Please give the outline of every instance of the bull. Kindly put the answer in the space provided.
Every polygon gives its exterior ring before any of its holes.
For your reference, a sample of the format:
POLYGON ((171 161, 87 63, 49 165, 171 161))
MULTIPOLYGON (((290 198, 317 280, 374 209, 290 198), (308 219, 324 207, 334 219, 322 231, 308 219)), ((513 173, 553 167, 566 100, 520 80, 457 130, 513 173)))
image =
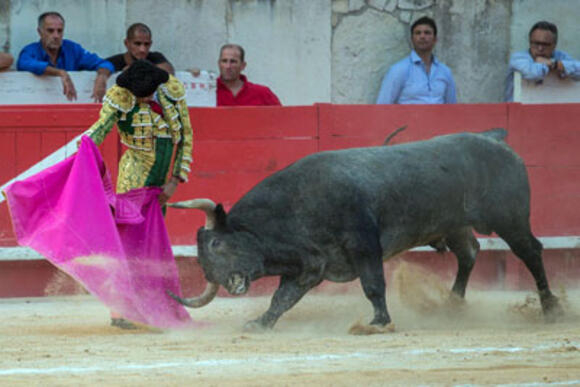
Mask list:
POLYGON ((170 294, 185 306, 199 307, 211 302, 221 284, 232 296, 247 293, 251 282, 265 276, 280 276, 280 282, 267 311, 246 325, 247 329, 270 328, 310 290, 324 281, 345 282, 359 278, 365 295, 375 311, 371 326, 385 327, 392 322, 386 304, 383 261, 416 246, 430 245, 448 249, 457 257, 458 267, 451 293, 462 299, 480 246, 472 230, 488 235, 495 232, 525 264, 535 280, 543 312, 548 317, 562 312, 558 299, 550 290, 542 259, 542 245, 532 234, 530 226, 530 192, 526 168, 521 158, 504 142, 507 132, 503 129, 495 129, 480 133, 464 133, 440 136, 427 140, 396 145, 327 151, 310 155, 264 179, 247 193, 226 213, 222 205, 207 199, 197 199, 171 204, 178 208, 198 208, 206 212, 206 223, 197 233, 199 262, 208 282, 204 292, 200 297, 183 298, 170 294))

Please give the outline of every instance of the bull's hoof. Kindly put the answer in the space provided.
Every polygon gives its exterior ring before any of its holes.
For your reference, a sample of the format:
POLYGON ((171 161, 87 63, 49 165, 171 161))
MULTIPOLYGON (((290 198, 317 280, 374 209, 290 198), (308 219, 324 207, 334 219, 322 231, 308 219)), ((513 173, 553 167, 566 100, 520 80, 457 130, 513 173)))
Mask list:
POLYGON ((395 326, 392 322, 385 325, 365 325, 358 322, 349 328, 348 333, 352 335, 364 335, 381 334, 390 333, 395 331, 395 326))
POLYGON ((453 292, 451 292, 444 305, 446 308, 454 310, 463 308, 467 305, 466 304, 465 298, 453 292))
POLYGON ((565 315, 564 310, 561 305, 558 298, 553 295, 543 300, 542 301, 542 307, 546 322, 553 323, 557 321, 565 315))
POLYGON ((258 333, 267 331, 272 328, 270 327, 265 325, 259 320, 251 320, 253 321, 249 321, 244 325, 243 330, 245 332, 249 332, 258 333))

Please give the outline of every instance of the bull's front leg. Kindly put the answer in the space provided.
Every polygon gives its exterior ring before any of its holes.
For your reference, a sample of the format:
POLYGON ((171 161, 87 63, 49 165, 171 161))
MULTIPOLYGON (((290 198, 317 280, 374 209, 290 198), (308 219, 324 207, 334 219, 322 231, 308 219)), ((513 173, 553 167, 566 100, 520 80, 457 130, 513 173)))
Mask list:
POLYGON ((308 291, 321 282, 320 280, 316 281, 301 281, 296 277, 290 277, 282 276, 280 282, 279 288, 275 292, 268 310, 261 316, 258 319, 247 322, 244 327, 245 330, 250 331, 261 330, 273 327, 281 315, 293 307, 308 291))

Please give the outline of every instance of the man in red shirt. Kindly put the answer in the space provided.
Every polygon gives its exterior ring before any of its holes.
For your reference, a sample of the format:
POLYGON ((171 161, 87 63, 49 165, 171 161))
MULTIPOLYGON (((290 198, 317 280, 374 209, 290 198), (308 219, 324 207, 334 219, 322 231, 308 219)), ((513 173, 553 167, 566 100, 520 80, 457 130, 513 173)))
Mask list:
POLYGON ((240 73, 246 68, 246 63, 244 60, 244 51, 241 46, 233 44, 226 44, 220 48, 220 57, 218 63, 220 72, 220 76, 217 81, 217 106, 249 106, 272 105, 282 106, 279 99, 268 87, 252 83, 248 81, 246 76, 240 73))

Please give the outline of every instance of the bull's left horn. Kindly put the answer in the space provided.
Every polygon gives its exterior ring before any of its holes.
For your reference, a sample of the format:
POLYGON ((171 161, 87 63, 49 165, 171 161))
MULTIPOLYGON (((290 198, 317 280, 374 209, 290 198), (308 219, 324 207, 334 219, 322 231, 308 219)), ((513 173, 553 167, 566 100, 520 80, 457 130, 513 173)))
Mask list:
POLYGON ((167 290, 168 295, 183 305, 194 308, 202 307, 206 305, 212 301, 215 297, 219 289, 219 285, 215 283, 208 282, 206 287, 203 293, 198 297, 186 298, 182 298, 176 295, 172 291, 167 290))
POLYGON ((168 203, 167 206, 176 208, 199 209, 205 212, 206 218, 205 229, 209 230, 214 229, 216 223, 216 219, 215 212, 216 204, 211 199, 202 198, 198 199, 193 199, 191 200, 172 203, 168 203))

